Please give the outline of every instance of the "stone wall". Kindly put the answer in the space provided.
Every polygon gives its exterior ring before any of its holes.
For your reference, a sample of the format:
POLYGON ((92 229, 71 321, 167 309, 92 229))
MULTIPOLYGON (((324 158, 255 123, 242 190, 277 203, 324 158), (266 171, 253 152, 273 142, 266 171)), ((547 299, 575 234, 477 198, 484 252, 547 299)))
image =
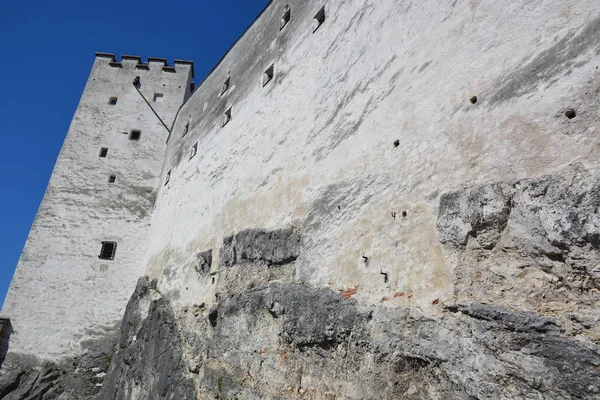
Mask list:
MULTIPOLYGON (((575 163, 587 170, 597 170, 598 99, 599 5, 594 2, 537 1, 506 4, 490 1, 450 2, 340 1, 274 1, 231 50, 181 110, 168 146, 163 177, 170 171, 170 181, 159 190, 147 257, 148 272, 180 308, 197 301, 213 304, 223 266, 216 260, 208 277, 199 279, 195 271, 197 254, 209 248, 217 255, 226 237, 250 229, 295 229, 302 233, 303 247, 294 271, 295 281, 336 291, 355 290, 354 297, 364 303, 416 307, 431 315, 439 313, 439 304, 454 299, 456 290, 454 253, 438 240, 437 217, 441 195, 468 186, 518 181, 559 171, 575 163), (314 17, 325 6, 325 21, 314 31, 314 17), (264 72, 273 64, 274 78, 263 86, 264 72), (280 30, 286 6, 290 7, 291 21, 280 30), (231 109, 231 120, 222 127, 227 110, 231 109), (572 109, 576 115, 572 120, 565 114, 572 109)), ((544 311, 544 304, 499 300, 502 304, 544 311)))
POLYGON ((168 133, 131 84, 137 75, 141 78, 141 91, 170 127, 179 108, 189 94, 189 81, 192 73, 190 64, 176 64, 173 70, 166 68, 165 60, 151 59, 144 65, 138 57, 125 57, 119 62, 110 54, 98 53, 88 80, 54 169, 52 176, 23 251, 3 307, 3 312, 12 317, 12 324, 15 332, 11 339, 11 351, 43 357, 63 357, 80 353, 82 341, 103 337, 120 319, 137 280, 144 272, 143 255, 146 249, 149 225, 158 186, 168 133), (99 259, 103 240, 117 242, 114 260, 99 259), (140 140, 130 140, 133 129, 141 132, 140 140), (153 102, 155 93, 163 94, 162 102, 153 102), (104 158, 101 153, 103 148, 108 149, 104 158), (109 104, 114 96, 116 104, 109 104))

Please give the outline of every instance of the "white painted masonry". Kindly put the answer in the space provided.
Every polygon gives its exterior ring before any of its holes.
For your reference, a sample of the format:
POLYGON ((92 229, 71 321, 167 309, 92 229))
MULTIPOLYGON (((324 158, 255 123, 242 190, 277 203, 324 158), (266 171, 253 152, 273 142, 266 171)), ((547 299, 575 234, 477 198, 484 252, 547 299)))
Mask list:
POLYGON ((184 138, 175 134, 169 142, 164 171, 171 171, 169 184, 159 190, 147 257, 149 275, 159 279, 159 288, 183 308, 193 304, 214 304, 216 286, 210 279, 200 280, 194 269, 198 252, 213 248, 213 271, 219 280, 218 253, 224 238, 245 229, 274 229, 292 225, 302 230, 304 248, 296 266, 296 280, 312 285, 341 290, 359 287, 355 298, 364 302, 417 306, 426 312, 436 312, 432 304, 454 297, 452 264, 443 253, 437 236, 436 223, 440 193, 471 184, 537 176, 577 162, 594 169, 598 166, 597 123, 592 111, 581 106, 586 88, 580 82, 589 82, 598 71, 598 46, 584 29, 600 16, 600 3, 593 1, 462 1, 456 2, 375 0, 274 1, 232 49, 181 110, 174 130, 179 133, 190 120, 190 131, 184 138), (313 18, 324 5, 326 19, 313 34, 313 18), (274 63, 275 78, 262 88, 263 72, 274 63), (291 20, 282 31, 278 29, 287 4, 291 7, 291 20), (568 106, 581 110, 577 119, 569 120, 563 113, 568 106), (221 128, 221 117, 232 106, 232 120, 221 128), (218 96, 228 75, 232 82, 226 95, 218 96), (187 155, 196 141, 199 153, 191 161, 187 155))
POLYGON ((143 258, 147 243, 149 224, 165 150, 168 133, 131 84, 140 75, 142 93, 150 102, 156 92, 164 93, 163 103, 151 103, 169 127, 189 92, 192 64, 176 63, 176 72, 163 71, 165 63, 162 59, 151 59, 147 67, 141 66, 139 58, 124 56, 122 62, 115 63, 113 55, 98 53, 89 78, 54 169, 51 179, 20 259, 3 310, 11 319, 14 332, 10 341, 10 351, 50 357, 62 356, 78 352, 80 341, 104 334, 118 323, 137 280, 144 272, 143 258), (101 241, 114 241, 118 243, 114 260, 99 260, 101 241), (129 136, 132 130, 142 131, 139 141, 130 140, 129 136), (105 159, 99 156, 102 147, 109 148, 105 159), (115 183, 109 183, 109 175, 115 175, 115 183), (109 104, 112 97, 118 98, 115 105, 109 104))

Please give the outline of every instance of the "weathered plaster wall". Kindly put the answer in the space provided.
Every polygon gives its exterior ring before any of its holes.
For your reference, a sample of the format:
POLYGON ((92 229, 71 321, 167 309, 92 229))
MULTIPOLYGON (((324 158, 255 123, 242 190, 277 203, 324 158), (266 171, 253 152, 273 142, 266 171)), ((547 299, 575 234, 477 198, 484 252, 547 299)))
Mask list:
MULTIPOLYGON (((212 265, 212 275, 197 275, 197 254, 210 248, 217 255, 226 237, 249 228, 266 229, 292 227, 302 232, 303 248, 294 267, 293 280, 348 293, 364 303, 417 307, 432 315, 455 296, 454 258, 439 242, 436 223, 441 195, 464 185, 515 180, 551 173, 575 162, 592 171, 598 167, 598 73, 600 46, 600 4, 593 1, 559 1, 547 0, 512 2, 482 1, 329 1, 274 1, 233 48, 182 109, 169 142, 162 178, 170 170, 170 182, 159 191, 147 256, 148 273, 159 279, 159 288, 179 306, 215 302, 216 287, 224 271, 217 258, 212 265), (313 33, 313 17, 325 5, 326 21, 313 33), (280 19, 287 3, 291 8, 291 22, 280 32, 280 19), (262 74, 274 62, 274 80, 262 88, 262 74), (232 106, 232 120, 221 128, 222 116, 232 106), (220 96, 222 86, 228 75, 232 81, 229 90, 220 96), (565 117, 567 107, 577 110, 575 119, 565 117), (198 142, 198 154, 190 160, 191 147, 198 142), (182 138, 185 124, 190 123, 190 132, 182 138)), ((544 311, 543 303, 501 300, 501 304, 544 311)))
POLYGON ((2 312, 11 316, 14 333, 11 338, 10 351, 44 357, 66 356, 80 352, 80 341, 102 336, 119 322, 128 299, 145 267, 142 262, 168 134, 131 84, 135 76, 141 76, 141 91, 152 102, 154 93, 164 93, 164 102, 151 104, 170 126, 188 91, 192 65, 176 63, 176 73, 162 70, 164 62, 159 60, 151 61, 147 69, 135 68, 139 61, 134 57, 124 58, 121 65, 110 66, 113 56, 100 54, 96 58, 89 78, 54 169, 51 179, 20 259, 2 312), (111 261, 99 260, 101 241, 118 241, 115 259, 111 261), (132 129, 142 130, 140 141, 128 140, 132 129), (107 158, 99 158, 101 147, 108 147, 107 158), (116 105, 109 105, 109 97, 119 97, 116 105), (115 174, 116 183, 109 183, 109 176, 115 174))

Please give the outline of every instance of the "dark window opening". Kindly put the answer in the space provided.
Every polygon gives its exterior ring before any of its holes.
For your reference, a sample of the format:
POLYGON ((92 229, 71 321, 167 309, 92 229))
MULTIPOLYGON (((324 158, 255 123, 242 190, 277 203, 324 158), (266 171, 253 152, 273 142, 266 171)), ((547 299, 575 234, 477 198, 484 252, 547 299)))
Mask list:
POLYGON ((395 148, 399 147, 400 143, 400 142, 401 141, 397 140, 395 141, 394 142, 394 147, 397 147, 395 148))
POLYGON ((313 22, 313 32, 314 32, 324 23, 325 19, 325 7, 322 7, 319 11, 315 16, 313 22))
POLYGON ((137 141, 140 140, 141 135, 141 131, 137 130, 132 130, 130 134, 129 135, 129 140, 137 141))
POLYGON ((171 170, 169 170, 166 175, 165 177, 165 181, 164 185, 167 185, 169 183, 171 174, 171 170))
POLYGON ((117 244, 116 242, 108 241, 103 241, 102 244, 100 255, 98 256, 100 259, 109 260, 113 260, 115 256, 117 244))
POLYGON ((153 102, 157 102, 158 103, 163 102, 164 98, 164 94, 162 93, 155 93, 153 97, 153 102))
POLYGON ((107 157, 108 149, 109 148, 101 148, 99 156, 100 158, 104 158, 107 157))
POLYGON ((116 179, 116 175, 110 175, 109 178, 108 182, 111 183, 115 183, 116 179))
POLYGON ((281 18, 280 26, 280 30, 283 30, 285 27, 289 22, 291 18, 291 11, 288 5, 285 12, 281 18))
POLYGON ((182 137, 185 137, 187 135, 189 128, 190 123, 188 122, 185 126, 183 130, 182 137))
POLYGON ((197 153, 198 143, 195 143, 192 147, 191 149, 190 160, 195 157, 195 156, 197 153))
POLYGON ((232 109, 231 107, 223 114, 222 127, 223 127, 232 120, 232 109))
POLYGON ((471 105, 472 104, 476 104, 478 100, 477 96, 474 96, 470 98, 471 105))
POLYGON ((407 217, 407 211, 403 211, 402 213, 402 217, 407 217))
POLYGON ((230 84, 230 77, 228 77, 223 84, 222 89, 220 94, 223 95, 229 90, 230 84))
POLYGON ((265 86, 273 79, 274 75, 274 64, 273 64, 264 72, 263 77, 263 87, 265 86))
POLYGON ((109 104, 112 105, 116 105, 118 100, 118 98, 116 97, 111 97, 109 100, 109 104))

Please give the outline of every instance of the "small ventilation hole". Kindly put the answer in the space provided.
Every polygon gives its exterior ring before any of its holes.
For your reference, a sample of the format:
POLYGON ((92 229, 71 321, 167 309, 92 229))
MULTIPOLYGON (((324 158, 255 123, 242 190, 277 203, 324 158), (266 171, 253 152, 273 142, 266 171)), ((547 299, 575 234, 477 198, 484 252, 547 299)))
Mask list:
POLYGON ((478 100, 477 96, 474 96, 470 98, 471 105, 472 104, 476 104, 478 100))
POLYGON ((573 109, 569 109, 565 112, 565 116, 569 119, 572 119, 576 117, 576 111, 573 109))
POLYGON ((397 147, 395 148, 399 147, 400 143, 400 142, 401 141, 397 140, 395 141, 394 142, 394 147, 397 147))

